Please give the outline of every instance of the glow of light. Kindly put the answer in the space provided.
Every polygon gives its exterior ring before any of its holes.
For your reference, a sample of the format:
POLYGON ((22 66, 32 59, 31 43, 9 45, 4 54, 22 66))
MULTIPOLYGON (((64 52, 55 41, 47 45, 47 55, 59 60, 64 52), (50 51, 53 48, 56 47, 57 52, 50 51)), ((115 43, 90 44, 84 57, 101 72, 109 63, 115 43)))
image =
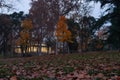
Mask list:
MULTIPOLYGON (((27 50, 27 52, 31 52, 36 53, 38 51, 38 47, 31 46, 33 47, 29 47, 27 50)), ((50 47, 48 52, 47 49, 48 51, 47 47, 43 46, 42 48, 41 46, 41 52, 44 53, 51 52, 51 48, 50 47)), ((21 53, 21 51, 20 47, 16 47, 18 48, 15 48, 15 52, 17 53, 21 53)))

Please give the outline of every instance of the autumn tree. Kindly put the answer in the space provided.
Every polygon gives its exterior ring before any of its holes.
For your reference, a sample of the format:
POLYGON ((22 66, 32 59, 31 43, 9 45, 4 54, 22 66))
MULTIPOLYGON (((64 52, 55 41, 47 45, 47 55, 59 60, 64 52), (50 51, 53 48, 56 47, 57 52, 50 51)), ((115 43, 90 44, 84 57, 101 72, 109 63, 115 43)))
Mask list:
MULTIPOLYGON (((33 20, 34 27, 34 29, 35 27, 34 32, 36 32, 36 35, 35 35, 37 39, 38 45, 40 48, 41 46, 41 42, 42 44, 44 37, 45 39, 45 36, 52 32, 53 34, 56 25, 59 19, 59 16, 63 15, 67 16, 71 18, 74 18, 74 20, 80 20, 81 17, 86 15, 88 16, 91 9, 89 8, 89 4, 87 3, 88 4, 83 4, 86 3, 86 0, 82 1, 84 0, 32 0, 30 12, 30 15, 33 20)), ((38 49, 41 50, 41 48, 38 49)), ((41 52, 40 50, 39 52, 41 52)))
POLYGON ((30 39, 30 30, 31 30, 33 26, 32 25, 32 21, 30 19, 26 19, 22 21, 21 25, 22 29, 20 33, 20 37, 17 42, 17 45, 19 45, 21 49, 21 51, 23 55, 24 57, 24 55, 27 51, 28 45, 29 47, 30 39))
POLYGON ((56 31, 56 33, 55 33, 58 41, 63 43, 63 48, 64 50, 64 46, 65 42, 72 42, 71 39, 71 33, 67 28, 66 20, 65 16, 60 16, 59 20, 57 24, 56 31))
POLYGON ((34 25, 36 29, 35 30, 37 31, 35 31, 37 35, 39 40, 38 39, 38 44, 42 44, 40 43, 42 42, 44 37, 47 35, 48 35, 49 32, 54 32, 55 26, 57 24, 59 17, 59 16, 63 15, 67 15, 71 14, 72 11, 74 11, 74 12, 78 10, 78 7, 79 9, 81 4, 81 0, 68 0, 70 1, 66 0, 32 0, 30 12, 30 15, 33 20, 34 25))
POLYGON ((56 0, 36 0, 38 1, 33 0, 31 6, 32 4, 31 10, 30 8, 30 13, 29 13, 31 18, 33 19, 34 32, 36 43, 37 45, 38 43, 38 55, 41 54, 41 48, 43 40, 46 36, 47 35, 52 33, 53 35, 55 25, 56 25, 58 19, 58 15, 60 15, 56 12, 58 12, 57 9, 56 0))

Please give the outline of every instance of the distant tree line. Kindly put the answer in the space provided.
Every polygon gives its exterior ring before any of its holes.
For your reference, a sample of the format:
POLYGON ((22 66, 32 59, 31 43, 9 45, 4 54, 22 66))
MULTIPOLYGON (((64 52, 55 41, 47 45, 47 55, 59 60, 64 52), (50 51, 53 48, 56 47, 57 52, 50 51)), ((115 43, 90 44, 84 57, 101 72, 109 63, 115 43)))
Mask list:
MULTIPOLYGON (((23 57, 27 52, 28 48, 32 46, 37 46, 37 55, 41 55, 41 51, 42 43, 46 44, 47 49, 51 48, 56 54, 59 53, 74 53, 90 51, 110 50, 111 49, 116 50, 120 49, 120 26, 119 22, 120 22, 119 16, 120 14, 120 10, 119 1, 108 0, 104 1, 100 0, 92 0, 96 2, 100 1, 101 2, 101 6, 104 7, 104 5, 108 4, 110 5, 106 11, 107 13, 100 18, 98 19, 93 18, 95 17, 90 16, 91 6, 89 6, 89 1, 93 1, 91 0, 85 0, 84 2, 80 0, 36 0, 32 0, 31 7, 29 14, 24 14, 24 12, 18 12, 20 13, 15 12, 11 14, 0 14, 0 53, 4 56, 14 56, 15 50, 15 48, 19 46, 21 50, 23 57), (112 24, 109 26, 104 26, 102 25, 106 23, 104 22, 108 22, 112 24)), ((0 4, 2 3, 1 1, 0 4)))

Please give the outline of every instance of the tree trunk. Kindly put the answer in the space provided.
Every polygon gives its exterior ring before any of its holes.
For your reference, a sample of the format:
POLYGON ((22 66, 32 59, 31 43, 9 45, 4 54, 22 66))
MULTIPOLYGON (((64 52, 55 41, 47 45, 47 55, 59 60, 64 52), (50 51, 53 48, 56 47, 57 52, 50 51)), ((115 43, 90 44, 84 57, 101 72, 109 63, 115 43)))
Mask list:
POLYGON ((57 40, 56 43, 56 48, 55 53, 57 56, 58 52, 58 49, 57 40))
POLYGON ((66 44, 67 48, 67 52, 70 53, 69 46, 67 42, 66 41, 67 46, 66 44))

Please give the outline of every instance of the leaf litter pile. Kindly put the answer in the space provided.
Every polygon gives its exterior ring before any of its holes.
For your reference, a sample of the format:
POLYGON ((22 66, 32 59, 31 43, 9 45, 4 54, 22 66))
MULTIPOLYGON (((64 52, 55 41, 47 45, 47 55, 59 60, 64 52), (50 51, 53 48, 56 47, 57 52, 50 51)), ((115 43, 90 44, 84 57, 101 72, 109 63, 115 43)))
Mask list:
POLYGON ((0 59, 0 80, 120 80, 120 53, 116 52, 106 52, 108 53, 102 52, 95 52, 93 53, 69 54, 50 55, 46 55, 37 57, 19 58, 18 58, 0 59))

